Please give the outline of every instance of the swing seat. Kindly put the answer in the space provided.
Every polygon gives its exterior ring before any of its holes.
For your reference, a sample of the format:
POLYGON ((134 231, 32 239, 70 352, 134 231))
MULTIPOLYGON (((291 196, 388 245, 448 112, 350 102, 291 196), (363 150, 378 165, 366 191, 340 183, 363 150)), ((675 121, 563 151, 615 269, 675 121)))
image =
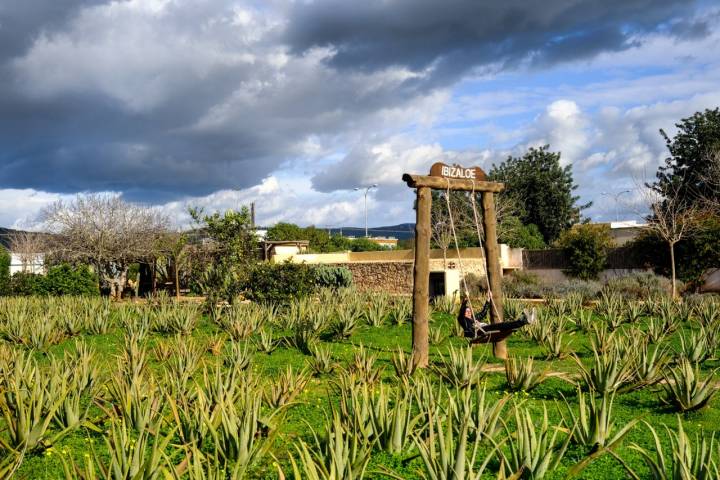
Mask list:
POLYGON ((480 331, 476 337, 469 339, 470 344, 479 344, 496 343, 504 340, 512 334, 515 330, 508 330, 502 331, 494 330, 486 330, 484 334, 480 331))

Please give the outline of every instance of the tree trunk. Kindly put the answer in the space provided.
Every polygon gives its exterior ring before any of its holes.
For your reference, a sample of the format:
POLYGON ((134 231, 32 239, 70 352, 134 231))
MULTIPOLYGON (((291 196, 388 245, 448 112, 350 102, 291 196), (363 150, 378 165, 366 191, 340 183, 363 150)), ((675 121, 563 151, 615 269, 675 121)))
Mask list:
POLYGON ((675 257, 674 252, 674 242, 669 242, 671 268, 672 295, 675 300, 677 298, 676 275, 675 257))
POLYGON ((179 302, 180 298, 179 281, 179 272, 177 258, 174 262, 174 268, 175 284, 175 288, 176 298, 179 302))

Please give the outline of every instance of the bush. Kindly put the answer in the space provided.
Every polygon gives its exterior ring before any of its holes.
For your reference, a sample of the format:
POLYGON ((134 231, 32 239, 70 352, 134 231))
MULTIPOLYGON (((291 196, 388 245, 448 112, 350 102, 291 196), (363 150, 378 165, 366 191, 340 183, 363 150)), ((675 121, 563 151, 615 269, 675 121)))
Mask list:
POLYGON ((571 294, 581 294, 583 298, 587 300, 595 298, 601 290, 602 286, 599 282, 574 279, 551 283, 542 281, 542 279, 532 272, 517 270, 503 279, 503 289, 504 295, 510 298, 532 298, 537 299, 549 297, 561 298, 571 294))
POLYGON ((4 295, 8 295, 10 292, 10 265, 11 259, 9 254, 4 248, 0 246, 0 296, 4 295))
POLYGON ((566 273, 583 280, 597 279, 599 274, 606 267, 608 251, 613 244, 608 225, 602 225, 582 224, 565 231, 558 241, 558 245, 565 249, 569 259, 570 267, 566 273))
POLYGON ((540 278, 536 274, 529 272, 520 270, 516 270, 503 279, 503 292, 505 296, 513 298, 543 298, 544 292, 544 288, 540 278))
POLYGON ((46 275, 18 272, 12 275, 10 291, 12 295, 20 296, 39 295, 51 295, 55 296, 70 295, 89 295, 94 296, 99 295, 97 276, 85 265, 75 266, 63 264, 49 268, 46 275))
POLYGON ((671 283, 668 278, 649 272, 643 272, 641 273, 635 273, 620 277, 609 279, 606 284, 608 289, 621 295, 627 299, 644 299, 655 296, 668 294, 671 293, 671 283))
POLYGON ((251 267, 243 286, 243 290, 246 298, 253 301, 270 303, 285 304, 296 298, 304 297, 314 292, 316 285, 316 278, 315 269, 305 264, 292 263, 288 261, 280 264, 266 263, 258 263, 251 267))
POLYGON ((327 266, 320 265, 320 266, 315 267, 315 283, 320 288, 332 288, 334 289, 352 286, 352 273, 347 267, 327 266))

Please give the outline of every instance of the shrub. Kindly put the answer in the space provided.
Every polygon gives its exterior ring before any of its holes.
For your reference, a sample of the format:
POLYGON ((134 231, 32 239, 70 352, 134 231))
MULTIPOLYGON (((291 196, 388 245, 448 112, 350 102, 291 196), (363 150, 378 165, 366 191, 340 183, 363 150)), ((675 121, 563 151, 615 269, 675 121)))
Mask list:
POLYGON ((643 272, 641 273, 633 273, 625 276, 609 279, 606 284, 606 288, 610 291, 620 294, 624 299, 636 299, 640 300, 669 294, 671 290, 670 280, 662 276, 657 275, 651 272, 643 272))
POLYGON ((266 263, 258 263, 250 268, 243 289, 246 297, 251 300, 264 303, 288 304, 293 298, 302 298, 312 293, 315 289, 316 278, 314 269, 306 264, 298 264, 285 262, 280 264, 266 263))
POLYGON ((344 267, 320 265, 314 268, 316 285, 320 288, 330 288, 335 289, 349 287, 352 285, 352 273, 348 268, 344 267))
POLYGON ((542 298, 544 293, 541 279, 536 275, 530 272, 520 270, 516 270, 504 279, 503 286, 504 294, 509 297, 516 298, 542 298))
POLYGON ((67 264, 62 264, 49 268, 46 275, 28 273, 24 272, 17 272, 12 276, 10 290, 12 294, 17 296, 44 295, 60 296, 65 295, 99 295, 98 283, 97 278, 87 265, 72 266, 67 264))
POLYGON ((10 265, 11 259, 9 253, 2 247, 0 247, 0 296, 4 295, 8 295, 10 292, 10 265))
POLYGON ((608 251, 613 242, 607 225, 598 225, 585 224, 577 225, 563 233, 558 241, 558 245, 564 248, 569 258, 570 266, 567 273, 583 280, 597 279, 599 273, 605 268, 608 251))

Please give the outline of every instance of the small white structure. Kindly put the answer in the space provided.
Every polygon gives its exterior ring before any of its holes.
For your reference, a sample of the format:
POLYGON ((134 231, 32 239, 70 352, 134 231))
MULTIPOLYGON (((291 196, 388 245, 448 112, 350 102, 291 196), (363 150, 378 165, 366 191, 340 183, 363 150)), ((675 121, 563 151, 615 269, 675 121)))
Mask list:
POLYGON ((45 274, 45 267, 44 260, 45 255, 41 253, 29 255, 10 252, 11 259, 10 264, 10 275, 12 275, 19 272, 37 274, 45 274))

